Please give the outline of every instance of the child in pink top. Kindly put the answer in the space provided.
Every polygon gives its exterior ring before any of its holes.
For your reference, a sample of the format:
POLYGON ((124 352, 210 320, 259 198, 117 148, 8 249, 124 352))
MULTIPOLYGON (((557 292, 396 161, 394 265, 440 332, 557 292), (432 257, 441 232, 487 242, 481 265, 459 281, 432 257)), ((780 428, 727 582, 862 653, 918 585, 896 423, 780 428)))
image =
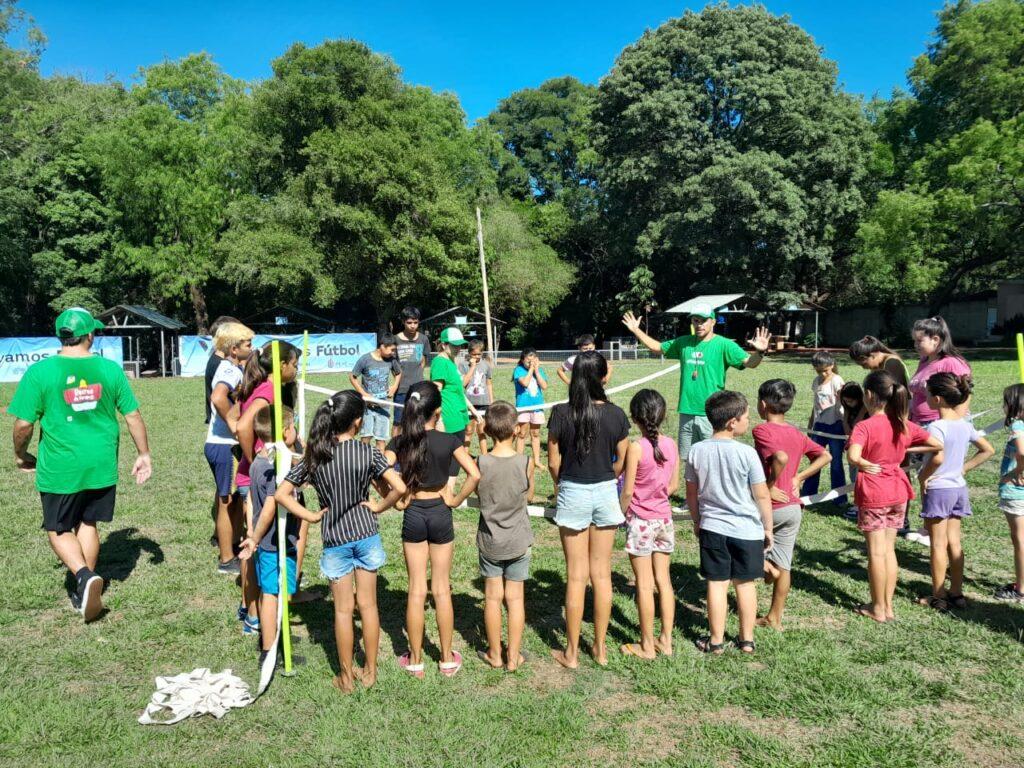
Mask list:
POLYGON ((911 394, 910 411, 910 420, 924 427, 940 418, 939 411, 928 402, 927 381, 937 373, 949 373, 959 376, 970 376, 971 368, 953 344, 949 328, 943 318, 937 316, 915 321, 912 332, 915 348, 920 356, 919 365, 909 384, 911 394))
MULTIPOLYGON (((896 532, 903 525, 908 501, 914 498, 913 487, 901 467, 910 446, 926 446, 934 454, 941 451, 941 443, 921 427, 908 420, 909 390, 884 371, 874 371, 864 380, 865 404, 869 417, 854 427, 848 441, 848 457, 850 464, 858 469, 855 491, 855 502, 858 509, 857 525, 865 536, 868 553, 868 571, 871 602, 857 607, 857 612, 881 623, 894 620, 893 601, 898 571, 895 549, 896 532)), ((941 455, 933 455, 931 461, 921 470, 920 479, 925 483, 941 462, 941 455)))
POLYGON ((642 438, 631 443, 626 455, 620 504, 626 518, 627 532, 626 551, 629 555, 636 581, 636 597, 642 642, 624 644, 621 648, 622 653, 650 660, 659 652, 671 656, 675 600, 669 568, 674 545, 674 530, 670 498, 679 488, 679 459, 676 441, 659 433, 666 414, 666 402, 656 390, 644 389, 637 392, 629 404, 632 420, 642 434, 642 438), (658 588, 661 619, 661 634, 656 642, 654 638, 654 585, 658 588))

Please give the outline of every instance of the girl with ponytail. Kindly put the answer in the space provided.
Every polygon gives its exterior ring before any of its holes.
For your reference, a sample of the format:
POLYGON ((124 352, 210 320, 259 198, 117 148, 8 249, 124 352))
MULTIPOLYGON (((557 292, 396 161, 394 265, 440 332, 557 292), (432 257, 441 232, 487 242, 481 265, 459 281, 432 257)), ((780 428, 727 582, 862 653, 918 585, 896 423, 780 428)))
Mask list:
POLYGON ((636 578, 636 597, 641 635, 640 643, 627 643, 620 648, 623 653, 650 660, 659 652, 671 656, 675 598, 670 577, 670 562, 675 543, 670 498, 679 488, 679 459, 676 441, 661 434, 660 429, 666 414, 666 401, 656 390, 642 389, 635 394, 630 403, 630 413, 633 423, 641 433, 641 438, 630 443, 626 454, 623 488, 619 502, 627 520, 626 549, 636 578), (654 585, 658 588, 661 619, 661 634, 656 642, 654 636, 654 585))
POLYGON ((451 509, 466 500, 476 487, 480 477, 479 470, 464 446, 463 433, 445 433, 438 428, 442 410, 442 394, 433 382, 425 381, 410 386, 402 414, 401 431, 387 446, 386 459, 399 469, 406 495, 400 505, 404 510, 402 538, 409 582, 406 621, 409 650, 400 657, 399 664, 404 671, 417 678, 424 677, 423 651, 424 609, 427 593, 427 572, 430 565, 430 585, 435 607, 441 657, 438 668, 446 677, 456 674, 462 666, 462 655, 453 649, 454 617, 449 580, 455 536, 451 509), (454 493, 448 479, 458 474, 459 467, 469 476, 458 493, 454 493))
POLYGON ((624 521, 616 481, 622 471, 629 445, 629 423, 622 409, 607 401, 604 388, 608 375, 607 360, 595 350, 578 354, 573 367, 570 383, 569 402, 553 407, 548 427, 548 451, 549 469, 558 489, 555 520, 559 528, 566 561, 567 579, 565 605, 566 629, 566 648, 553 652, 554 659, 566 667, 574 670, 578 665, 579 640, 587 582, 592 583, 594 596, 594 640, 592 651, 595 661, 602 666, 607 664, 605 638, 611 610, 611 556, 616 528, 624 521))
POLYGON ((341 673, 331 681, 338 690, 351 694, 356 678, 367 688, 376 681, 380 626, 377 605, 377 572, 386 559, 377 523, 377 515, 393 506, 406 491, 405 484, 378 449, 359 440, 365 406, 360 395, 351 389, 334 394, 317 409, 310 428, 309 444, 301 461, 291 470, 274 495, 274 500, 299 518, 321 520, 323 551, 320 562, 322 574, 329 580, 334 602, 334 626, 341 673), (359 607, 366 665, 358 673, 353 664, 354 644, 353 613, 356 603, 359 607), (317 512, 307 511, 292 492, 308 483, 315 489, 321 509, 317 512), (369 486, 377 480, 391 488, 381 501, 369 501, 369 486))
POLYGON ((921 484, 926 484, 941 462, 941 442, 918 425, 908 420, 909 389, 883 370, 875 370, 864 379, 865 406, 869 416, 853 428, 848 443, 848 460, 858 471, 855 488, 855 503, 858 509, 857 525, 866 538, 868 553, 868 571, 871 601, 856 608, 858 613, 881 623, 894 620, 893 600, 898 572, 895 548, 896 533, 903 525, 908 503, 914 496, 914 490, 902 467, 909 447, 920 446, 934 455, 920 473, 921 484))
POLYGON ((965 475, 991 457, 995 450, 964 416, 968 411, 973 385, 970 376, 944 372, 933 375, 927 381, 928 405, 941 416, 927 426, 928 432, 942 444, 941 463, 932 476, 921 484, 923 499, 921 515, 926 525, 929 538, 932 584, 932 594, 920 599, 921 603, 941 611, 966 608, 967 602, 963 595, 964 558, 961 543, 961 520, 972 514, 965 475), (972 442, 977 448, 975 455, 965 462, 968 446, 972 442), (950 587, 945 588, 948 567, 950 587))

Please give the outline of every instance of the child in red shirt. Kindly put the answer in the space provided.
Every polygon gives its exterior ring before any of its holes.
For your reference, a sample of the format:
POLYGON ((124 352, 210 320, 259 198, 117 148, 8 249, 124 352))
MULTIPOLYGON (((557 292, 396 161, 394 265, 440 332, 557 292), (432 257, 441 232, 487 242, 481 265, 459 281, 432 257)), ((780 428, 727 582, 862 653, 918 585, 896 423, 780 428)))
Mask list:
POLYGON ((791 572, 795 543, 802 517, 802 509, 798 491, 804 480, 819 473, 832 459, 830 452, 810 439, 807 435, 785 421, 785 414, 791 409, 797 389, 791 382, 781 379, 772 379, 763 383, 758 390, 758 412, 764 422, 753 429, 754 445, 763 465, 769 485, 773 510, 773 545, 765 554, 765 581, 774 584, 770 611, 763 617, 757 619, 757 626, 769 626, 778 630, 782 629, 782 617, 791 582, 791 572), (802 471, 798 471, 802 455, 811 459, 811 464, 802 471))
POLYGON ((909 447, 924 446, 934 454, 918 476, 924 483, 941 463, 941 443, 924 429, 908 420, 909 390, 885 371, 878 370, 870 373, 864 381, 865 405, 869 416, 853 428, 848 443, 848 460, 858 471, 855 489, 855 503, 858 509, 857 526, 865 536, 868 554, 868 571, 871 602, 857 606, 856 612, 882 623, 894 620, 893 601, 898 571, 895 549, 896 534, 903 524, 908 502, 915 497, 912 485, 901 467, 909 447))

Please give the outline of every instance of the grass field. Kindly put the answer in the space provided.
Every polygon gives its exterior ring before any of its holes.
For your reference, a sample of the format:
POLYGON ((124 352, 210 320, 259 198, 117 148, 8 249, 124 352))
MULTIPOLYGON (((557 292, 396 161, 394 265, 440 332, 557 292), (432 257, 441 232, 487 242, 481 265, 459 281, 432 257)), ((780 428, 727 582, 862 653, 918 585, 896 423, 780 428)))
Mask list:
MULTIPOLYGON (((681 524, 671 573, 677 597, 676 656, 647 663, 612 652, 604 670, 585 658, 575 674, 551 662, 547 650, 562 643, 563 561, 555 526, 536 518, 532 581, 527 582, 527 665, 515 676, 488 669, 474 655, 482 637, 482 591, 474 545, 475 511, 456 512, 457 541, 453 574, 457 645, 467 662, 461 674, 446 680, 430 665, 422 682, 404 676, 391 655, 402 650, 406 576, 400 548, 400 512, 387 512, 380 521, 389 559, 379 576, 379 598, 383 627, 381 673, 376 687, 345 698, 330 686, 336 663, 330 600, 297 606, 293 635, 305 663, 291 680, 279 676, 263 699, 218 721, 207 717, 168 728, 138 726, 135 721, 153 691, 153 677, 204 667, 230 668, 255 684, 257 655, 254 639, 242 637, 235 613, 238 597, 233 581, 215 573, 216 551, 209 545, 212 481, 204 459, 201 380, 148 380, 134 383, 149 428, 155 469, 153 479, 141 489, 128 483, 134 449, 124 433, 117 515, 104 530, 98 571, 109 580, 106 617, 88 626, 68 607, 62 571, 39 529, 41 509, 30 477, 15 472, 9 446, 0 451, 5 524, 0 529, 0 634, 0 764, 7 766, 472 766, 976 766, 1020 766, 1024 761, 1023 606, 997 603, 990 593, 1012 575, 1012 558, 1006 525, 996 506, 996 461, 970 476, 975 516, 964 526, 970 608, 956 616, 939 614, 913 602, 929 589, 927 549, 901 541, 897 623, 882 626, 852 614, 851 606, 867 598, 863 540, 851 523, 826 508, 807 512, 799 538, 786 632, 757 631, 757 655, 701 656, 691 642, 704 627, 696 548, 689 527, 681 524)), ((755 371, 730 372, 729 384, 751 397, 762 380, 781 375, 799 384, 793 423, 804 424, 809 410, 810 364, 772 360, 755 371)), ((637 638, 636 612, 627 581, 630 571, 620 535, 613 563, 616 590, 609 647, 637 638)), ((977 361, 975 411, 998 407, 1002 388, 1016 379, 1016 361, 977 361)), ((306 562, 307 585, 327 593, 318 571, 319 531, 313 532, 306 562)), ((613 384, 636 378, 660 367, 655 362, 618 365, 613 384)), ((655 382, 671 405, 677 396, 677 377, 671 374, 655 382)), ((510 396, 509 369, 501 368, 495 384, 499 395, 510 396)), ((427 614, 428 653, 437 656, 432 612, 427 614)), ((550 365, 549 399, 565 394, 550 365)), ((0 406, 5 411, 15 387, 1 385, 0 406)), ((321 376, 314 383, 330 387, 342 378, 321 376)), ((846 365, 840 374, 858 379, 862 372, 846 365)), ((626 407, 631 392, 614 398, 626 407)), ((764 610, 769 591, 759 589, 764 610)), ((675 434, 674 414, 665 431, 675 434)))

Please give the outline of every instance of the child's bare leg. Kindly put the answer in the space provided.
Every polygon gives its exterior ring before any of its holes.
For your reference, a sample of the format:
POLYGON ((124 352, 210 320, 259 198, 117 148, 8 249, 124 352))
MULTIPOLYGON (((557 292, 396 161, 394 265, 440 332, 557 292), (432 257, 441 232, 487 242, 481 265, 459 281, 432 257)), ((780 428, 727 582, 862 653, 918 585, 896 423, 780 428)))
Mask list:
POLYGON ((441 654, 441 662, 451 662, 454 627, 454 616, 449 579, 454 547, 454 542, 444 544, 429 544, 429 555, 431 570, 430 587, 435 609, 441 654))
POLYGON ((885 599, 887 580, 887 539, 885 530, 877 530, 864 532, 867 547, 869 588, 871 600, 869 604, 860 606, 859 612, 879 622, 884 622, 886 618, 885 607, 885 599))
POLYGON ((643 556, 629 555, 635 577, 636 601, 638 612, 640 635, 640 644, 627 644, 622 647, 623 652, 647 659, 652 659, 656 657, 656 653, 654 637, 654 577, 652 559, 650 555, 643 556))
POLYGON ((553 650, 552 655, 558 663, 570 669, 575 669, 578 665, 579 644, 586 588, 590 578, 590 532, 597 529, 585 529, 581 531, 560 527, 559 531, 566 563, 565 619, 566 627, 566 645, 564 650, 553 650))
POLYGON ((530 424, 530 435, 532 454, 532 459, 535 467, 540 468, 541 447, 540 434, 540 425, 534 424, 530 424))
POLYGON ((259 600, 259 613, 261 640, 261 646, 263 651, 271 650, 278 631, 277 621, 278 599, 275 594, 262 593, 259 600))
POLYGON ((661 632, 655 644, 657 649, 665 655, 672 656, 672 636, 674 625, 675 601, 675 594, 671 579, 670 572, 671 554, 656 551, 652 556, 652 561, 655 581, 658 591, 659 610, 661 619, 661 632))
POLYGON ((521 422, 517 425, 516 434, 516 450, 518 454, 524 454, 525 452, 526 436, 529 429, 529 424, 521 422))
POLYGON ((611 555, 613 550, 616 527, 592 527, 590 535, 589 556, 589 570, 593 593, 594 638, 593 649, 593 658, 601 666, 607 665, 607 651, 605 643, 607 628, 609 623, 613 596, 611 577, 611 555))
POLYGON ((409 664, 422 664, 422 650, 424 626, 424 608, 427 592, 427 565, 429 554, 429 545, 425 542, 403 542, 403 548, 408 574, 408 589, 406 615, 406 632, 409 644, 409 664))
POLYGON ((523 660, 521 653, 522 638, 525 622, 524 582, 507 580, 504 583, 504 597, 508 619, 507 671, 515 671, 523 660))
MULTIPOLYGON (((771 605, 767 614, 755 623, 759 626, 768 626, 780 631, 782 630, 782 619, 786 602, 791 586, 791 571, 778 568, 775 564, 770 564, 776 575, 773 581, 773 588, 771 605)), ((766 570, 769 563, 766 560, 766 570)))
POLYGON ((727 596, 729 581, 707 581, 707 606, 710 640, 711 644, 720 644, 724 642, 727 607, 727 596))
POLYGON ((254 561, 251 559, 240 560, 240 578, 242 593, 242 603, 245 607, 249 617, 257 615, 258 610, 259 590, 256 577, 256 570, 254 561))
POLYGON ((766 584, 772 584, 779 575, 780 569, 775 564, 768 560, 765 560, 764 567, 764 580, 766 584))
POLYGON ((961 540, 961 519, 953 517, 948 520, 947 531, 947 549, 949 561, 950 585, 950 593, 958 596, 963 595, 964 561, 964 555, 961 540))
POLYGON ((736 594, 737 610, 739 621, 739 640, 744 641, 753 641, 757 607, 757 599, 756 582, 752 580, 734 580, 733 583, 736 594))
POLYGON ((375 684, 377 673, 377 661, 379 648, 380 628, 377 600, 377 572, 360 569, 355 569, 356 597, 360 618, 365 657, 365 665, 360 678, 364 686, 370 687, 375 684))
POLYGON ((1020 592, 1024 587, 1024 516, 1006 514, 1006 518, 1009 525, 1014 552, 1015 574, 1015 588, 1020 592))
POLYGON ((948 562, 948 521, 944 519, 926 518, 925 523, 930 539, 930 566, 932 585, 932 597, 941 598, 945 596, 945 585, 948 562))
POLYGON ((898 579, 898 563, 895 551, 895 543, 897 536, 897 531, 893 529, 886 529, 886 578, 885 601, 885 614, 887 621, 895 618, 893 603, 898 579))
POLYGON ((216 496, 215 500, 217 511, 215 522, 215 527, 220 559, 220 563, 226 563, 234 557, 233 545, 235 540, 236 517, 232 509, 231 497, 216 496))
POLYGON ((477 431, 479 451, 481 455, 487 455, 489 451, 489 447, 484 427, 484 422, 482 419, 477 422, 477 431))
POLYGON ((501 648, 502 624, 502 617, 501 612, 502 602, 505 598, 504 581, 502 577, 488 577, 485 581, 484 627, 488 646, 485 660, 492 668, 500 668, 503 664, 501 648))
POLYGON ((338 579, 332 580, 330 584, 334 605, 334 628, 340 668, 340 673, 334 680, 334 686, 346 694, 354 691, 353 656, 354 637, 353 616, 354 606, 353 579, 352 572, 338 579))

